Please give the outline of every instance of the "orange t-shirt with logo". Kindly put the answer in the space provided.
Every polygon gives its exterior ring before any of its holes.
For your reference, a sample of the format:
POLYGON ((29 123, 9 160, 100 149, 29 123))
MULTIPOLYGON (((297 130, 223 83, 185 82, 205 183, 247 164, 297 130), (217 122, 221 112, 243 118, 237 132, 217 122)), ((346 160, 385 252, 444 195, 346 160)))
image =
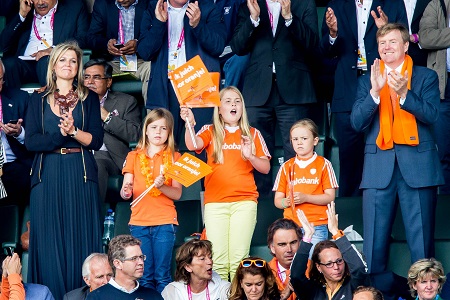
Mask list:
MULTIPOLYGON (((205 125, 197 134, 203 141, 204 148, 198 151, 199 153, 206 148, 207 156, 207 164, 212 167, 212 173, 206 176, 205 181, 205 195, 204 193, 205 204, 210 203, 227 203, 247 200, 251 200, 256 202, 259 195, 255 183, 253 173, 253 167, 250 161, 243 160, 241 153, 241 131, 239 128, 234 131, 235 128, 225 129, 225 136, 223 146, 224 164, 215 164, 212 156, 214 148, 213 141, 213 125, 205 125)), ((250 128, 250 132, 252 136, 255 147, 255 155, 258 157, 268 157, 270 160, 270 155, 261 133, 256 128, 250 128)))
MULTIPOLYGON (((162 193, 157 196, 152 196, 151 192, 158 189, 154 188, 134 207, 131 207, 131 216, 129 224, 131 225, 144 226, 154 226, 168 224, 174 224, 178 225, 177 214, 173 200, 162 193)), ((164 155, 166 155, 163 150, 157 153, 151 159, 145 150, 140 149, 129 152, 123 167, 122 174, 129 173, 134 174, 133 187, 133 199, 137 198, 140 195, 148 188, 146 181, 146 176, 143 175, 141 171, 141 163, 145 162, 149 163, 153 181, 160 173, 160 167, 163 163, 164 155), (141 160, 143 154, 145 156, 145 160, 141 160)), ((169 157, 171 163, 175 162, 182 156, 176 151, 173 156, 173 160, 169 157)), ((172 185, 172 179, 169 179, 168 184, 172 185)))
MULTIPOLYGON (((294 192, 300 192, 305 194, 314 195, 324 194, 325 189, 338 189, 338 184, 331 162, 315 153, 309 160, 300 160, 296 157, 288 160, 281 166, 274 184, 273 191, 285 193, 284 194, 289 197, 290 186, 289 182, 292 181, 294 192)), ((303 210, 309 222, 314 223, 315 226, 320 225, 327 224, 326 205, 318 205, 310 203, 304 203, 295 206, 295 210, 299 209, 303 210)), ((291 206, 284 210, 284 217, 292 220, 301 226, 301 224, 297 217, 296 213, 293 212, 291 206)))

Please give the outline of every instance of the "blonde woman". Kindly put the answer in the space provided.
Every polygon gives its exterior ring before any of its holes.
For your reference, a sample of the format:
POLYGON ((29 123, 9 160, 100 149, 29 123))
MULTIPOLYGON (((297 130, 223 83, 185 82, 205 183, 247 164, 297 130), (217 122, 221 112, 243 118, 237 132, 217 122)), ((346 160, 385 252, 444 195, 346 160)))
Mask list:
MULTIPOLYGON (((199 153, 205 149, 207 154, 207 162, 212 168, 213 172, 205 177, 205 208, 204 215, 207 238, 213 243, 213 259, 215 263, 215 270, 225 280, 233 278, 240 261, 249 254, 250 244, 256 223, 258 193, 253 175, 254 169, 264 174, 268 173, 270 169, 270 156, 261 133, 256 129, 249 126, 243 98, 239 90, 234 87, 226 87, 220 93, 220 106, 215 108, 213 118, 213 124, 204 126, 192 140, 188 127, 186 131, 185 140, 188 149, 199 153)), ((182 120, 188 120, 185 126, 194 126, 195 120, 193 113, 189 108, 183 107, 180 113, 182 120)))
POLYGON ((46 89, 33 94, 29 103, 26 119, 28 125, 25 137, 25 144, 28 150, 35 152, 31 175, 30 216, 29 277, 27 281, 47 285, 56 299, 62 299, 65 293, 82 286, 81 266, 85 257, 92 253, 101 251, 101 228, 99 202, 98 198, 97 167, 91 150, 98 150, 103 144, 103 131, 98 96, 82 85, 82 52, 76 43, 61 43, 52 50, 49 60, 46 89))
POLYGON ((419 260, 413 264, 410 268, 408 272, 408 282, 410 289, 412 297, 414 297, 418 300, 436 300, 441 299, 439 295, 444 284, 446 280, 442 264, 434 258, 424 259, 419 260))

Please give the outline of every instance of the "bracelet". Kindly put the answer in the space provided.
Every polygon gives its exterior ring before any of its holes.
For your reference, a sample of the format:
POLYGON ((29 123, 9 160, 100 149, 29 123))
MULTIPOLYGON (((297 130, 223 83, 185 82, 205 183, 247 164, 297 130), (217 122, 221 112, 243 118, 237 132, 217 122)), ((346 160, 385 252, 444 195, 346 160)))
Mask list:
POLYGON ((293 16, 291 13, 290 18, 286 19, 284 19, 285 21, 285 23, 291 22, 293 20, 293 16))
POLYGON ((112 114, 110 111, 107 116, 103 122, 106 124, 112 119, 112 114))
POLYGON ((281 203, 281 205, 283 208, 284 209, 288 207, 285 203, 285 200, 286 202, 287 198, 282 198, 281 203))
POLYGON ((418 35, 415 33, 411 35, 414 37, 414 43, 418 43, 419 41, 418 35))
POLYGON ((307 243, 311 243, 312 239, 313 238, 309 238, 303 237, 302 240, 303 241, 307 243))
POLYGON ((338 230, 338 232, 334 235, 331 237, 335 240, 336 240, 341 237, 345 235, 343 231, 342 230, 338 230))

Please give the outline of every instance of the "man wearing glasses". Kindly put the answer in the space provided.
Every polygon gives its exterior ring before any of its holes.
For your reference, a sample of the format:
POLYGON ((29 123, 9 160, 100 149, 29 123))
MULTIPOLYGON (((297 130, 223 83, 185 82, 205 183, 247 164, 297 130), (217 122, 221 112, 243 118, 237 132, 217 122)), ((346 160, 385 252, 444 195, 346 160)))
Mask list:
POLYGON ((146 257, 142 252, 140 247, 141 241, 129 235, 119 235, 112 239, 109 245, 108 255, 108 259, 114 273, 114 277, 105 285, 90 293, 86 299, 89 300, 99 300, 103 299, 107 300, 114 299, 133 300, 137 299, 144 300, 163 300, 162 296, 156 291, 139 285, 138 279, 143 276, 144 264, 146 257))
POLYGON ((138 140, 139 136, 140 117, 141 115, 136 99, 129 95, 119 92, 114 92, 109 90, 112 84, 112 78, 113 68, 103 59, 93 59, 84 64, 84 85, 97 94, 99 98, 102 122, 103 122, 104 133, 103 146, 93 154, 98 166, 99 195, 102 202, 106 197, 108 177, 114 175, 120 175, 126 157, 129 151, 129 143, 138 140))

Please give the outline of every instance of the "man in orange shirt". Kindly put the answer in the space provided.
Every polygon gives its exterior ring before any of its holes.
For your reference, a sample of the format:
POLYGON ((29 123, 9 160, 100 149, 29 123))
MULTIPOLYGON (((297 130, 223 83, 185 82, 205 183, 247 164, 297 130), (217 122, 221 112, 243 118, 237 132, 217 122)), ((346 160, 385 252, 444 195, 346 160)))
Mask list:
POLYGON ((270 225, 268 232, 268 246, 274 258, 268 263, 273 272, 277 282, 278 288, 284 297, 283 299, 294 300, 297 298, 290 283, 290 268, 291 264, 300 244, 302 237, 302 233, 300 227, 292 220, 284 218, 280 218, 270 225))

